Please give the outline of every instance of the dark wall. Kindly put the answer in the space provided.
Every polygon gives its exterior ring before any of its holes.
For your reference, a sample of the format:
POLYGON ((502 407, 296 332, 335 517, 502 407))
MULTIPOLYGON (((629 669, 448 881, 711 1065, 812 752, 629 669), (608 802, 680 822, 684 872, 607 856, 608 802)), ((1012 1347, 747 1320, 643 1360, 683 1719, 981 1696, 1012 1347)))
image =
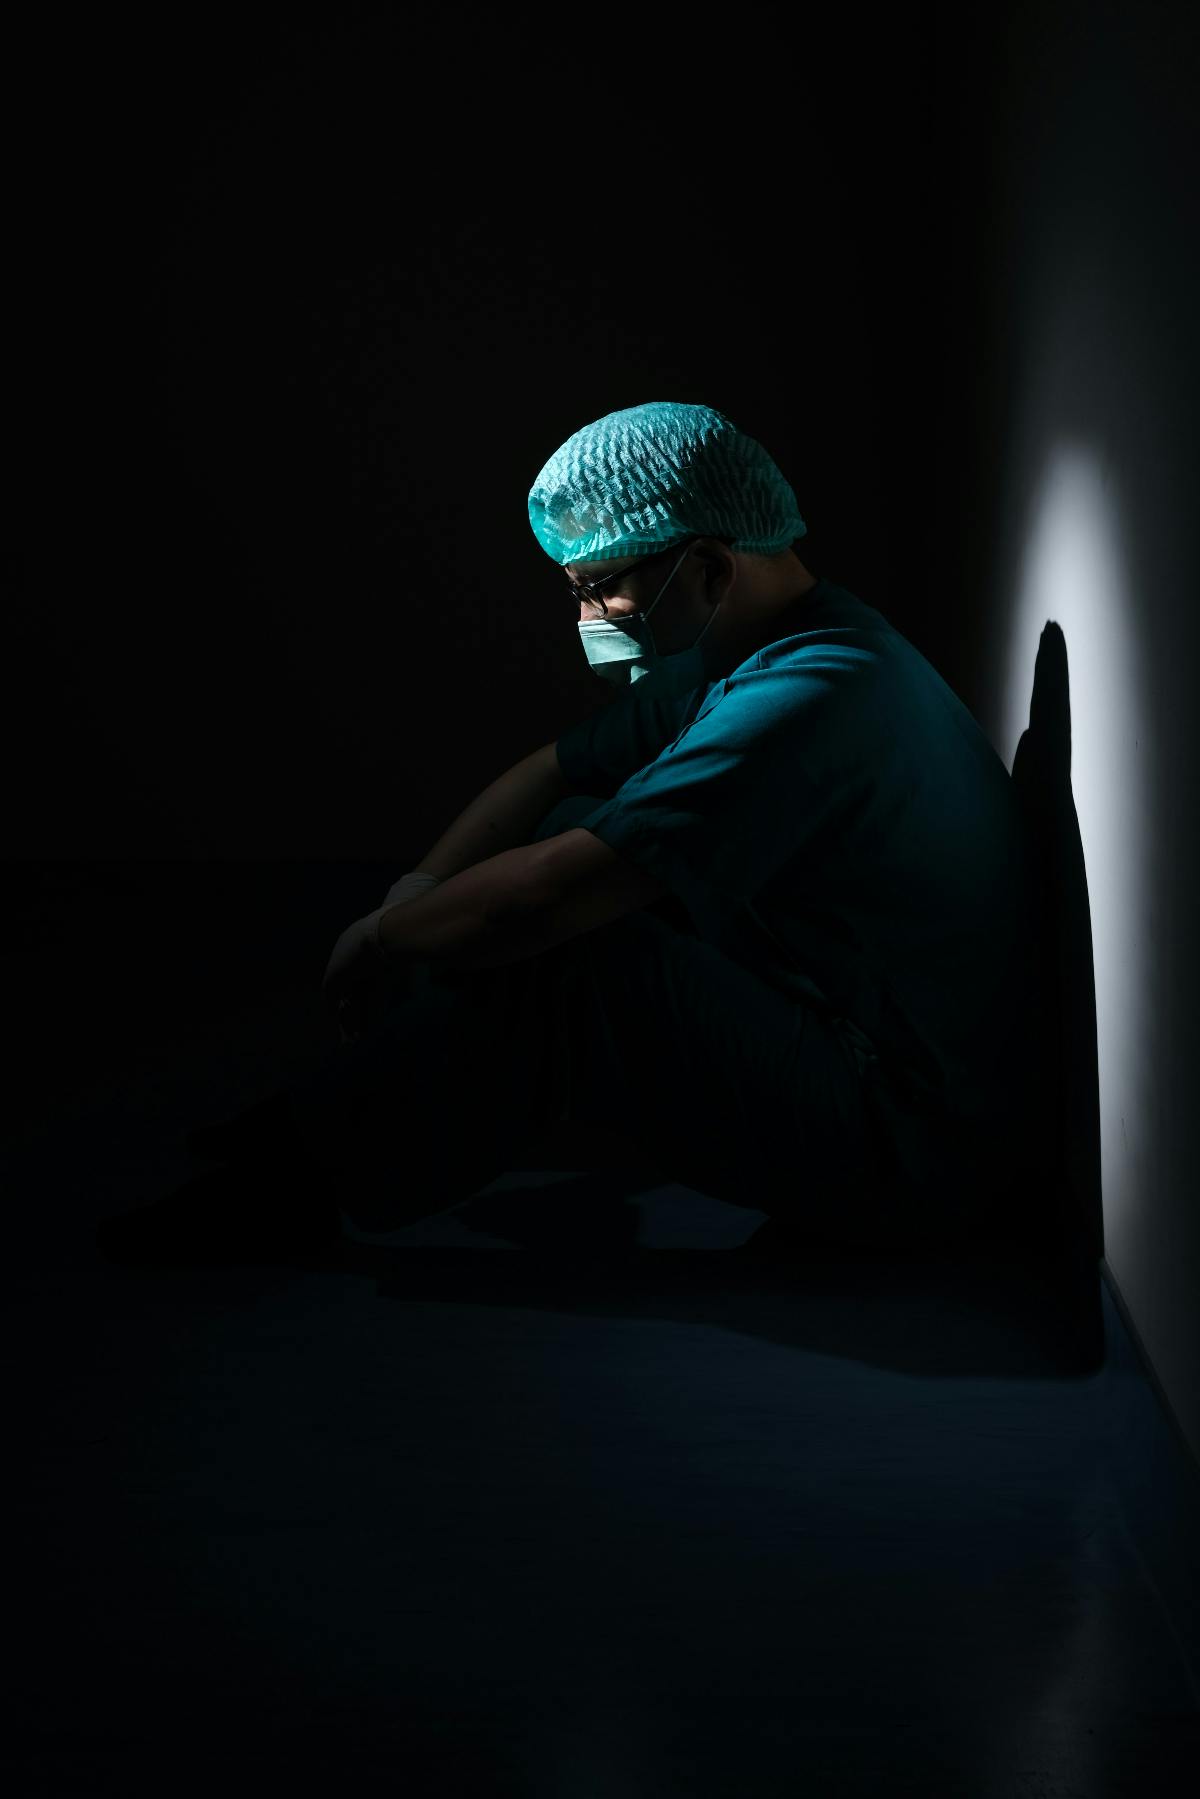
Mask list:
POLYGON ((8 712, 18 778, 7 841, 16 857, 384 857, 408 867, 479 787, 603 698, 582 656, 557 575, 528 530, 525 495, 541 463, 573 429, 613 408, 661 397, 719 406, 766 445, 793 483, 810 530, 808 563, 887 611, 971 702, 971 594, 964 592, 966 459, 981 385, 972 347, 984 150, 968 126, 990 63, 936 7, 874 21, 868 42, 852 21, 693 48, 643 30, 636 61, 471 16, 416 40, 407 24, 300 29, 176 14, 152 36, 106 36, 39 65, 32 95, 31 440, 40 461, 8 712))

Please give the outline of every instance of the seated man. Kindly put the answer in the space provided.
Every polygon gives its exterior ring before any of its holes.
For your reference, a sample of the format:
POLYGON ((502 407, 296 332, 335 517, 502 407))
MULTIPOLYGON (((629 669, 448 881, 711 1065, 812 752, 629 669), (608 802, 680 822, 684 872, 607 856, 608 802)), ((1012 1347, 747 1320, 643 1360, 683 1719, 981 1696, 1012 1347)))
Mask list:
POLYGON ((1009 774, 967 710, 917 650, 874 608, 803 566, 793 546, 807 533, 792 490, 762 446, 705 406, 655 402, 615 412, 578 431, 546 462, 528 497, 534 536, 562 571, 587 660, 613 690, 611 702, 517 764, 477 798, 379 908, 340 935, 324 983, 342 1038, 307 1076, 230 1125, 195 1134, 196 1147, 230 1163, 150 1208, 105 1222, 98 1238, 107 1254, 138 1261, 190 1244, 250 1257, 328 1240, 342 1220, 382 1231, 460 1203, 556 1128, 571 1131, 583 1157, 627 1157, 659 1177, 777 1215, 812 1242, 890 1246, 989 1236, 1011 1183, 1036 1170, 1042 1128, 1036 1013, 1032 871, 1009 774))

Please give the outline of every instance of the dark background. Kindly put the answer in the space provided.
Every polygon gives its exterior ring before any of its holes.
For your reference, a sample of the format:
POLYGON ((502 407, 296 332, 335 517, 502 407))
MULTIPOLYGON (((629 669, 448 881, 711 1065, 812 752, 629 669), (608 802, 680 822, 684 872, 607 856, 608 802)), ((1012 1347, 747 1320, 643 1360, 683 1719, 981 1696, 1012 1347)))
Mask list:
POLYGON ((972 704, 971 495, 989 372, 974 366, 987 295, 988 149, 965 119, 1006 72, 1002 37, 981 43, 938 6, 872 19, 868 56, 856 17, 766 19, 739 35, 696 38, 675 21, 560 29, 552 19, 298 25, 280 18, 180 11, 148 32, 109 26, 30 60, 25 161, 33 251, 29 259, 32 522, 7 710, 17 777, 6 830, 10 854, 32 858, 375 858, 408 868, 486 781, 602 700, 555 574, 529 530, 525 498, 536 471, 572 430, 614 408, 662 398, 713 404, 762 441, 791 481, 808 525, 807 564, 885 610, 972 704))

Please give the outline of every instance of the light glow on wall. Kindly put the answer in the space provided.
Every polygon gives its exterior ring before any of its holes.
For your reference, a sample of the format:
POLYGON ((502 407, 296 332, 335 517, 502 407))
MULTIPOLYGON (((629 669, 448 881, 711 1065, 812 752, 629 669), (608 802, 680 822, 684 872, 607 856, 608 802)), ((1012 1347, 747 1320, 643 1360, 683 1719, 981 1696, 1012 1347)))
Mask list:
POLYGON ((1146 1137, 1154 1112, 1147 1088, 1149 960, 1145 934, 1152 898, 1147 877, 1153 810, 1142 695, 1145 691, 1132 617, 1131 578, 1124 551, 1120 501, 1102 453, 1080 441, 1059 441, 1047 450, 1015 537, 1022 546, 1012 584, 999 751, 1011 771, 1019 736, 1027 728, 1038 642, 1048 619, 1060 625, 1067 644, 1072 738, 1071 780, 1086 865, 1095 968, 1102 1168, 1106 1238, 1136 1204, 1147 1161, 1146 1137))

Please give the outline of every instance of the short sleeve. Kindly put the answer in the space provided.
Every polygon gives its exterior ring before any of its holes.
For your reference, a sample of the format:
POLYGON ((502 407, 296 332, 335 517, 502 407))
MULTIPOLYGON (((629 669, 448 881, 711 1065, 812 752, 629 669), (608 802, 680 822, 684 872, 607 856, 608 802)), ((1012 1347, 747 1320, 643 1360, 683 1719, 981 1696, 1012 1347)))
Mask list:
POLYGON ((710 688, 703 705, 649 765, 636 772, 579 824, 684 895, 705 888, 727 901, 750 901, 786 865, 845 820, 848 808, 867 803, 870 789, 863 723, 869 717, 867 659, 848 646, 829 644, 801 659, 747 664, 710 688))

